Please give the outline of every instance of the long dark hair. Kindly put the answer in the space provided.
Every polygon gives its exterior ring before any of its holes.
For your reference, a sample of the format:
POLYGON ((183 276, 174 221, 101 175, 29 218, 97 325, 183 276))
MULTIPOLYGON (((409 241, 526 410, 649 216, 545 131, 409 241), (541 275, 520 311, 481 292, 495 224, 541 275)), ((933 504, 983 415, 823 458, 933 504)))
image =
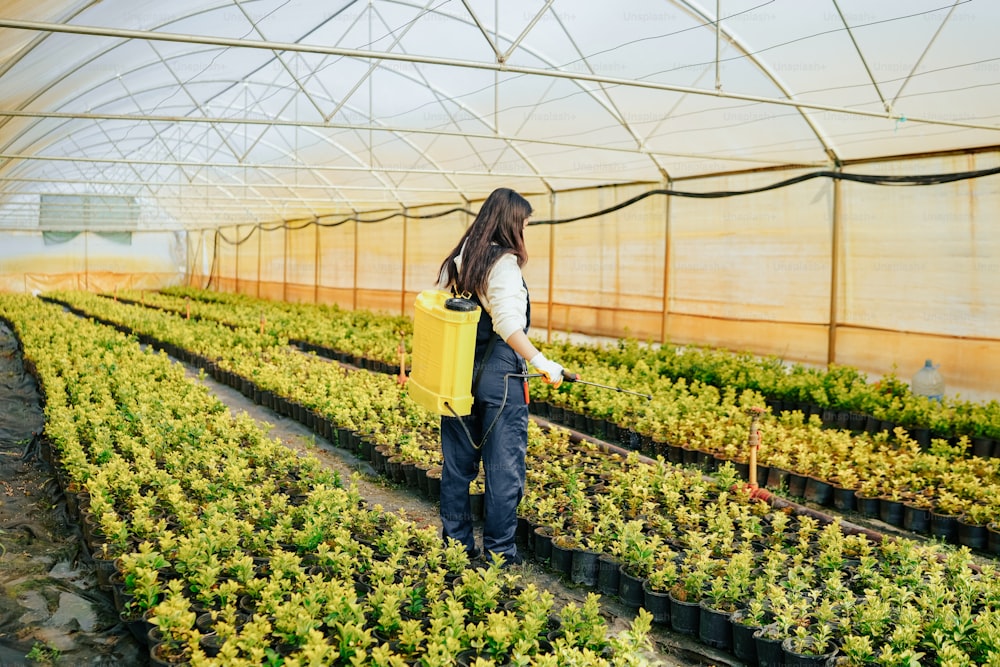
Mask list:
POLYGON ((457 293, 481 294, 486 291, 488 274, 496 262, 503 254, 512 253, 517 257, 519 267, 523 266, 528 258, 523 234, 524 222, 532 213, 532 205, 522 196, 509 188, 500 188, 493 191, 484 202, 474 221, 441 265, 439 276, 446 276, 445 287, 454 287, 457 293), (460 253, 462 257, 461 272, 455 265, 454 260, 460 253))

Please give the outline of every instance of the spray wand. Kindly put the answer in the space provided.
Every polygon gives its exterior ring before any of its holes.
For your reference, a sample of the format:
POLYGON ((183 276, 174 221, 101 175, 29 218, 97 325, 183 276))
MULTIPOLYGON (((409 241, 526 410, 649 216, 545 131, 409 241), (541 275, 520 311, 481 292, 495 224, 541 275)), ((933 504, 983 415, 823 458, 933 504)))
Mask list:
MULTIPOLYGON (((642 397, 650 401, 653 399, 652 394, 646 394, 617 387, 582 380, 579 374, 570 372, 564 369, 562 373, 563 380, 572 383, 577 383, 614 391, 621 393, 625 393, 642 397)), ((533 373, 531 374, 526 374, 522 377, 531 378, 545 377, 540 373, 533 373)))

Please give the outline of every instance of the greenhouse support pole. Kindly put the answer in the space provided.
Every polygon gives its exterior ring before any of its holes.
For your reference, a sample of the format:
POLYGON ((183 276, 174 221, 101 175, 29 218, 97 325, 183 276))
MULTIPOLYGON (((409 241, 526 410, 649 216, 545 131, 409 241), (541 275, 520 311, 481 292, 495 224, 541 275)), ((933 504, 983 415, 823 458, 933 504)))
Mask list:
MULTIPOLYGON (((239 268, 240 248, 242 244, 238 243, 236 246, 235 269, 235 286, 234 290, 236 294, 239 294, 239 268)), ((240 227, 237 223, 236 230, 236 237, 238 241, 240 237, 240 227)))
POLYGON ((314 244, 314 304, 319 304, 319 285, 321 273, 321 265, 322 255, 320 245, 320 228, 319 219, 315 218, 315 224, 316 230, 314 244))
POLYGON ((218 232, 213 232, 212 241, 211 254, 207 244, 207 238, 199 258, 203 269, 205 260, 209 262, 208 270, 208 274, 201 274, 202 277, 207 279, 200 286, 205 289, 211 289, 217 259, 218 232))
POLYGON ((827 364, 834 363, 836 359, 836 352, 838 317, 839 283, 841 248, 841 179, 833 179, 831 251, 831 275, 827 364))
POLYGON ((85 229, 83 232, 84 244, 84 289, 89 292, 89 237, 88 233, 85 229))
POLYGON ((190 285, 191 277, 191 269, 192 265, 191 256, 191 247, 193 231, 189 231, 184 234, 185 243, 184 248, 184 282, 183 286, 186 287, 190 285))
MULTIPOLYGON (((662 291, 661 343, 667 343, 667 338, 669 311, 669 294, 671 235, 671 196, 665 197, 664 212, 664 257, 662 291)), ((672 189, 672 181, 668 178, 665 184, 666 189, 672 189)))
POLYGON ((718 92, 722 90, 720 67, 721 45, 721 0, 716 0, 715 27, 715 61, 714 65, 715 73, 715 88, 718 92))
POLYGON ((289 228, 286 221, 284 228, 283 251, 283 278, 282 301, 286 302, 288 301, 287 294, 288 268, 289 256, 289 228))
POLYGON ((262 274, 262 247, 263 227, 259 224, 257 224, 258 238, 258 250, 257 273, 257 278, 256 297, 260 299, 262 274))
POLYGON ((406 294, 406 265, 408 234, 408 225, 407 208, 403 206, 402 233, 402 256, 401 279, 401 291, 400 314, 405 316, 406 294))
MULTIPOLYGON (((555 255, 555 225, 549 224, 549 255, 547 309, 548 309, 546 338, 546 343, 551 343, 553 318, 554 271, 555 255)), ((556 219, 556 196, 555 192, 550 190, 550 218, 556 219)))
MULTIPOLYGON (((221 244, 220 240, 221 236, 219 229, 217 228, 213 236, 212 259, 210 264, 207 285, 210 288, 218 275, 220 260, 220 250, 221 244)), ((216 282, 216 289, 218 289, 218 283, 216 282)))
POLYGON ((353 279, 352 302, 352 309, 356 311, 358 307, 358 250, 359 242, 360 222, 355 218, 354 225, 355 231, 354 235, 353 262, 353 279))
POLYGON ((221 291, 221 270, 222 262, 221 251, 223 240, 221 233, 217 233, 213 242, 214 252, 213 267, 211 272, 216 289, 221 291))
POLYGON ((203 266, 203 258, 206 230, 203 229, 198 232, 198 239, 192 256, 191 246, 192 242, 190 236, 188 237, 187 248, 187 286, 191 287, 195 286, 194 273, 197 269, 200 276, 200 267, 203 266))

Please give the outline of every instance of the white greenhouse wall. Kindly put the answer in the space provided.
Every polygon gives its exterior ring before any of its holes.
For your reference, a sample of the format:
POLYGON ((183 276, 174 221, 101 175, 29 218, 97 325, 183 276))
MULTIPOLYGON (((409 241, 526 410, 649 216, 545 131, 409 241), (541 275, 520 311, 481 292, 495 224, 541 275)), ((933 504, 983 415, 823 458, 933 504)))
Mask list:
MULTIPOLYGON (((561 332, 716 346, 818 365, 834 361, 877 375, 894 371, 906 379, 929 358, 940 365, 951 390, 1000 395, 1000 279, 1000 176, 926 186, 881 186, 819 178, 750 195, 710 199, 654 195, 616 212, 567 224, 529 226, 526 233, 530 258, 524 272, 532 298, 533 334, 545 338, 561 332)), ((471 218, 464 213, 364 224, 330 216, 319 221, 247 225, 179 234, 135 231, 131 246, 120 246, 89 233, 57 246, 45 246, 39 232, 0 232, 0 288, 11 292, 71 288, 110 291, 116 286, 155 288, 180 282, 271 299, 339 304, 344 307, 410 314, 416 293, 433 285, 441 259, 452 248, 471 218)), ((600 211, 657 187, 700 193, 760 188, 807 172, 779 170, 688 180, 676 183, 613 186, 529 196, 538 222, 600 211)), ((997 166, 1000 150, 858 164, 845 169, 849 173, 898 176, 963 172, 997 166)), ((425 216, 463 206, 475 212, 478 202, 407 209, 412 216, 425 216)), ((374 219, 392 211, 361 214, 374 219)))

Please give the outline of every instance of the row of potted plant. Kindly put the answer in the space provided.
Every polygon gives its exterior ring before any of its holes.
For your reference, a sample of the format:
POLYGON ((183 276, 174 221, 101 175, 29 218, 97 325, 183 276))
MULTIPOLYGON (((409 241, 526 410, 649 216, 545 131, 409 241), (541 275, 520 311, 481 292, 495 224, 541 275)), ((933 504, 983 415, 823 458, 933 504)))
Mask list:
POLYGON ((352 311, 337 306, 268 301, 240 294, 213 292, 186 287, 172 287, 159 292, 126 290, 115 293, 118 298, 192 317, 216 321, 227 325, 271 331, 292 341, 324 347, 339 352, 360 365, 379 363, 391 370, 399 365, 399 346, 402 342, 407 353, 412 335, 412 318, 379 314, 363 310, 352 311))
MULTIPOLYGON (((917 438, 966 436, 987 455, 991 455, 995 439, 1000 441, 1000 401, 983 402, 966 400, 957 395, 938 402, 912 393, 908 382, 902 381, 893 370, 872 383, 855 367, 832 363, 824 368, 786 362, 774 356, 764 357, 698 346, 652 345, 630 340, 583 345, 565 340, 548 346, 553 358, 560 358, 565 351, 575 354, 581 348, 592 348, 607 364, 629 368, 640 362, 657 367, 659 373, 676 380, 682 378, 722 388, 754 389, 776 406, 834 414, 827 422, 859 430, 876 430, 883 424, 900 425, 912 430, 917 438)), ((300 339, 357 354, 360 347, 355 343, 358 330, 350 324, 350 318, 363 317, 365 341, 383 340, 383 344, 367 343, 381 361, 395 363, 400 332, 405 333, 407 346, 413 323, 405 317, 348 311, 311 304, 288 304, 238 295, 184 287, 164 289, 165 305, 176 310, 181 307, 179 299, 225 305, 233 311, 216 311, 216 317, 232 322, 236 312, 245 326, 261 313, 273 313, 277 321, 284 322, 283 314, 295 313, 292 319, 305 324, 285 333, 300 339), (337 320, 349 322, 343 327, 337 320)))
POLYGON ((583 345, 562 341, 551 346, 553 356, 564 354, 576 355, 584 348, 590 348, 609 365, 631 368, 641 363, 655 368, 659 374, 675 379, 694 380, 720 388, 731 387, 738 391, 750 389, 760 393, 774 408, 812 412, 825 418, 827 424, 857 431, 891 430, 895 426, 903 426, 926 444, 929 437, 949 438, 964 435, 971 440, 983 439, 985 455, 992 455, 992 441, 1000 438, 1000 402, 994 400, 985 402, 965 400, 959 396, 947 397, 940 401, 913 394, 908 383, 900 379, 894 370, 871 383, 864 373, 851 366, 831 364, 824 368, 786 363, 775 357, 763 358, 716 349, 693 346, 643 345, 633 339, 614 342, 583 345))
MULTIPOLYGON (((984 530, 1000 516, 997 459, 965 458, 962 449, 937 439, 928 451, 918 448, 905 432, 890 441, 886 433, 852 435, 844 430, 821 429, 816 416, 805 424, 793 412, 764 416, 762 423, 764 446, 760 452, 760 463, 856 490, 952 515, 960 515, 984 530)), ((192 350, 245 377, 254 378, 262 389, 286 396, 325 417, 349 424, 376 424, 386 440, 397 441, 404 436, 425 443, 428 450, 436 451, 436 418, 401 398, 392 378, 384 376, 364 377, 374 385, 364 395, 365 406, 339 400, 326 386, 313 386, 326 375, 325 364, 309 356, 292 353, 272 335, 261 336, 249 329, 232 329, 210 321, 189 321, 170 315, 122 305, 84 293, 58 295, 63 301, 85 305, 88 313, 107 315, 116 322, 192 350), (305 380, 291 380, 287 369, 309 365, 313 370, 295 371, 305 380), (383 406, 370 405, 381 399, 383 406), (373 407, 380 416, 372 418, 373 407)), ((658 443, 681 443, 687 447, 745 464, 746 460, 747 407, 762 401, 757 393, 664 377, 659 369, 639 360, 631 367, 610 367, 594 347, 564 348, 563 359, 570 367, 585 368, 589 379, 606 385, 630 387, 655 397, 651 402, 634 395, 567 383, 557 391, 539 384, 532 389, 547 403, 618 424, 658 443)), ((957 542, 960 533, 953 529, 946 536, 957 542)))
POLYGON ((462 547, 442 544, 435 532, 367 504, 310 456, 300 456, 267 435, 245 414, 234 416, 199 384, 186 379, 183 368, 116 331, 77 319, 29 297, 0 295, 0 313, 16 332, 44 392, 51 457, 80 516, 94 557, 116 564, 108 582, 132 628, 146 622, 153 660, 194 665, 305 664, 437 665, 454 664, 639 664, 645 639, 642 616, 630 631, 610 638, 595 599, 557 609, 545 592, 519 584, 517 576, 497 567, 469 571, 462 547))
MULTIPOLYGON (((759 451, 755 477, 760 486, 843 512, 857 512, 901 528, 1000 556, 1000 529, 995 522, 997 507, 993 498, 997 491, 995 459, 967 458, 962 451, 963 441, 954 446, 937 439, 930 450, 925 450, 903 432, 891 440, 883 433, 861 442, 843 433, 828 434, 823 441, 828 444, 814 452, 804 451, 790 435, 799 432, 803 438, 812 437, 795 416, 782 415, 786 431, 765 430, 764 448, 759 451)), ((660 456, 673 463, 694 465, 710 473, 723 460, 733 461, 744 480, 750 478, 746 444, 720 448, 711 446, 706 450, 651 438, 631 429, 619 429, 615 423, 583 419, 583 415, 536 400, 532 409, 543 417, 573 424, 575 428, 653 457, 660 456)))

